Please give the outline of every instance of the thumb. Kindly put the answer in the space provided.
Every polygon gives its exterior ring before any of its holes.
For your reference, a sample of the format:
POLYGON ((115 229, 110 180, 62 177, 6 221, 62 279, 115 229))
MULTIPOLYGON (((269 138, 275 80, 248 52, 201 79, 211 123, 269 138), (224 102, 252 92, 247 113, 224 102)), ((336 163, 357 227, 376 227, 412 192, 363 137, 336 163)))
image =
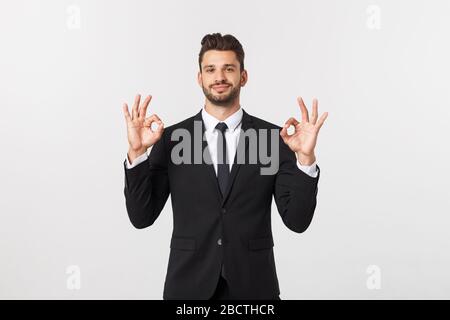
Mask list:
POLYGON ((287 126, 289 125, 285 124, 280 132, 280 136, 282 137, 283 141, 285 141, 285 143, 288 136, 287 131, 287 126))
POLYGON ((145 128, 146 127, 151 127, 151 123, 152 123, 151 119, 145 119, 143 124, 145 128))
POLYGON ((156 130, 158 132, 162 132, 164 128, 164 125, 162 121, 157 121, 156 124, 157 122, 158 126, 156 130))

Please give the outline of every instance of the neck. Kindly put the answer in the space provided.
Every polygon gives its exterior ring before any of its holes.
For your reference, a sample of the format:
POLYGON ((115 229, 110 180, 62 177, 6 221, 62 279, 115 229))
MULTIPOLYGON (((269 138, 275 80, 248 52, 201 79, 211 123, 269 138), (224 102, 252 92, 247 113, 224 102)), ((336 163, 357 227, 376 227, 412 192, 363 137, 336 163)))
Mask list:
POLYGON ((208 113, 216 118, 221 121, 225 120, 227 118, 234 113, 239 110, 240 106, 239 98, 238 98, 229 105, 223 106, 216 105, 212 103, 207 99, 205 101, 205 109, 208 113))

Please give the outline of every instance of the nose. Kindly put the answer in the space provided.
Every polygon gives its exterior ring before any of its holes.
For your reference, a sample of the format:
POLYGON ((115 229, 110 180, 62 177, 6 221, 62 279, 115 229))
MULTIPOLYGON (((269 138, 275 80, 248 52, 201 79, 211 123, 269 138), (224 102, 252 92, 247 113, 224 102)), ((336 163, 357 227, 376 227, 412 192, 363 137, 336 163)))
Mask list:
POLYGON ((223 71, 222 70, 218 70, 216 73, 215 78, 215 83, 219 84, 222 83, 226 82, 226 78, 223 71))

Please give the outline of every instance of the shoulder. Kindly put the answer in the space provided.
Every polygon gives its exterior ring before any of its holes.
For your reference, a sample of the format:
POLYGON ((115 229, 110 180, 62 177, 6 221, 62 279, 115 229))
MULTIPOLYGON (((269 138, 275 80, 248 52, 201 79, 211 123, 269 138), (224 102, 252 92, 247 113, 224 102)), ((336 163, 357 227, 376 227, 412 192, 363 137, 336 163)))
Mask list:
POLYGON ((166 138, 171 136, 174 131, 178 129, 182 129, 189 130, 193 127, 194 119, 195 121, 195 116, 192 116, 188 118, 183 120, 164 128, 163 136, 166 138))
POLYGON ((280 126, 265 120, 255 116, 251 115, 249 115, 253 123, 255 128, 260 129, 276 129, 280 130, 281 128, 280 126))

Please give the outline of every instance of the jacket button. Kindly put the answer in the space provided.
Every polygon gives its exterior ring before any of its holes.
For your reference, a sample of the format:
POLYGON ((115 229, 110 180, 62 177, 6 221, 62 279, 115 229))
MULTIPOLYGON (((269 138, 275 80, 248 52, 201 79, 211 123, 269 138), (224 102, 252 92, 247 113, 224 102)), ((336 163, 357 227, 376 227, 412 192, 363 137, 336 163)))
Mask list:
POLYGON ((217 242, 217 243, 220 247, 222 244, 222 240, 220 237, 217 242))
POLYGON ((221 209, 222 214, 225 214, 226 213, 226 209, 224 208, 221 209))

